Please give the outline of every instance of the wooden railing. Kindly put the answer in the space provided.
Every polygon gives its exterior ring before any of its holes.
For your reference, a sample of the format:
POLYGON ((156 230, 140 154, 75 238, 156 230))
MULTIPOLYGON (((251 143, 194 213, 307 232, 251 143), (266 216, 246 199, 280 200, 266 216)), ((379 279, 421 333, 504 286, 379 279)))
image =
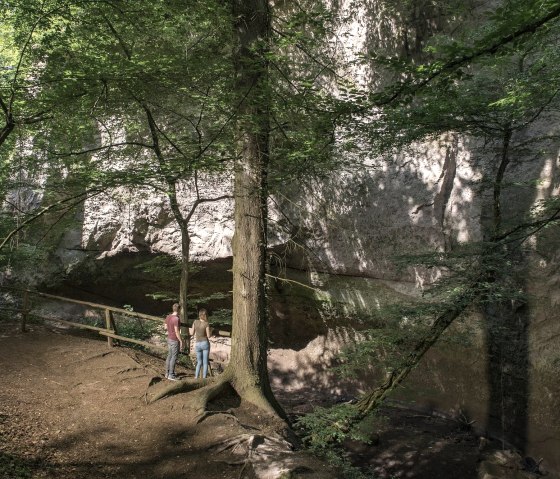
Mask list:
MULTIPOLYGON (((30 297, 34 295, 42 298, 85 306, 89 308, 104 310, 105 327, 103 328, 86 324, 50 316, 43 316, 33 312, 33 317, 39 318, 45 321, 55 322, 64 324, 73 327, 95 331, 99 334, 107 338, 109 347, 114 346, 114 340, 122 341, 140 345, 147 348, 163 352, 167 352, 167 346, 162 346, 138 339, 125 336, 118 333, 114 313, 133 318, 164 323, 164 318, 106 305, 59 296, 32 290, 4 287, 0 286, 0 290, 8 290, 22 296, 21 303, 21 308, 0 308, 0 311, 5 311, 21 313, 21 331, 26 332, 27 323, 32 311, 30 297)), ((214 330, 214 335, 230 337, 231 335, 230 331, 214 330)), ((209 361, 209 374, 213 376, 212 360, 209 361)), ((185 352, 180 353, 190 355, 190 348, 185 352)))
POLYGON ((101 335, 107 337, 108 345, 113 346, 114 340, 118 340, 138 344, 147 347, 160 350, 165 350, 166 348, 158 345, 137 339, 119 335, 117 329, 114 317, 115 313, 134 318, 162 323, 165 321, 164 318, 97 303, 69 298, 31 290, 12 288, 0 287, 0 289, 8 290, 22 295, 21 309, 3 308, 3 310, 21 313, 21 331, 25 333, 27 323, 31 312, 30 303, 30 297, 35 296, 62 302, 81 305, 86 307, 100 310, 104 312, 105 327, 103 328, 73 321, 70 321, 55 317, 45 316, 34 313, 33 316, 44 320, 65 324, 72 327, 96 331, 101 335))
MULTIPOLYGON (((21 331, 26 333, 27 323, 31 312, 30 303, 30 296, 34 295, 40 297, 53 300, 76 304, 104 311, 105 327, 103 328, 72 321, 64 320, 59 318, 43 316, 34 313, 33 316, 43 320, 61 323, 69 326, 96 331, 101 335, 106 337, 110 347, 114 345, 113 342, 116 340, 137 344, 149 348, 166 351, 166 347, 161 346, 141 340, 120 335, 118 333, 114 317, 115 313, 133 318, 164 323, 165 319, 160 317, 96 303, 63 297, 31 290, 5 287, 0 286, 0 290, 8 290, 22 295, 21 308, 0 308, 0 311, 8 311, 17 313, 21 313, 21 331)), ((230 336, 229 331, 217 331, 218 335, 223 336, 230 336)))

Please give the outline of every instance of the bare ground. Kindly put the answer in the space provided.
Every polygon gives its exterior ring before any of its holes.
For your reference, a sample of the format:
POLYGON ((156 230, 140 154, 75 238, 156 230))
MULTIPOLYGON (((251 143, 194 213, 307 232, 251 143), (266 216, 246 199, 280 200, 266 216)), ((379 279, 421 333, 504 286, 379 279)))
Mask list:
MULTIPOLYGON (((243 465, 229 450, 218 454, 211 446, 259 428, 266 429, 266 421, 253 408, 233 397, 221 399, 210 406, 217 412, 196 425, 196 413, 188 408, 184 395, 174 396, 146 406, 144 395, 150 381, 162 376, 163 360, 126 348, 109 348, 101 341, 74 335, 36 325, 26 334, 19 333, 15 324, 0 323, 0 475, 3 479, 40 478, 76 479, 97 478, 155 478, 178 479, 198 477, 208 479, 244 477, 243 465)), ((352 442, 347 445, 354 461, 375 471, 380 478, 453 479, 471 479, 475 477, 478 454, 478 439, 452 422, 404 410, 388 408, 384 412, 384 419, 376 424, 379 439, 374 447, 352 442)), ((305 457, 297 477, 312 479, 340 477, 314 458, 305 457)), ((277 390, 278 397, 290 415, 305 411, 311 407, 304 394, 287 395, 277 390)), ((179 371, 192 377, 192 371, 179 371)))

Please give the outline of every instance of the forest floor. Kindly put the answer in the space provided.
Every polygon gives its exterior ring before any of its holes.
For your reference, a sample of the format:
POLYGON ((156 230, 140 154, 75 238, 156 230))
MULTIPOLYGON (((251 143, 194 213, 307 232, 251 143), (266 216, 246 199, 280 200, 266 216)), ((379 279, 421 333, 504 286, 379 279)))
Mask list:
MULTIPOLYGON (((132 349, 121 347, 109 349, 102 341, 33 324, 27 334, 19 333, 17 325, 0 322, 0 475, 1 479, 46 478, 70 479, 95 478, 151 478, 182 479, 199 477, 207 479, 240 478, 242 466, 230 452, 218 453, 212 450, 212 445, 247 432, 250 427, 262 428, 262 419, 253 407, 231 398, 212 403, 212 409, 233 411, 234 415, 215 414, 196 425, 194 412, 188 409, 183 395, 167 398, 147 406, 143 400, 149 380, 162 374, 163 360, 132 349)), ((478 439, 468 431, 462 431, 454 421, 420 414, 403 408, 385 408, 377 426, 379 439, 374 447, 352 442, 347 444, 353 459, 376 473, 379 478, 436 479, 474 479, 477 475, 478 439)), ((314 458, 308 456, 296 477, 311 479, 342 477, 314 458)), ((304 394, 289 397, 276 390, 277 396, 289 414, 295 414, 310 406, 304 394)), ((192 371, 182 370, 182 374, 192 376, 192 371)))

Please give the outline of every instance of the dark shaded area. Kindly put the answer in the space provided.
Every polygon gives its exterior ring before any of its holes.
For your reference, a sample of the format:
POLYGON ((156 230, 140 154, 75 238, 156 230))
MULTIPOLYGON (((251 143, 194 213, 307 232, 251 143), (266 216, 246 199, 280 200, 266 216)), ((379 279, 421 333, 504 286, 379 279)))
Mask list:
POLYGON ((355 464, 374 472, 379 479, 387 479, 395 477, 404 477, 412 479, 426 479, 473 478, 477 477, 478 458, 478 438, 471 432, 463 428, 461 424, 450 419, 425 415, 409 410, 386 408, 380 412, 378 435, 378 444, 365 449, 363 444, 350 444, 355 464))
POLYGON ((528 305, 522 305, 516 309, 509 304, 501 304, 490 305, 485 308, 488 362, 488 375, 490 391, 488 420, 487 426, 491 435, 500 439, 504 447, 511 443, 524 454, 528 439, 529 371, 529 349, 528 338, 530 317, 528 305))
POLYGON ((192 439, 192 432, 182 426, 183 430, 174 431, 161 436, 161 447, 156 451, 144 451, 144 458, 140 461, 137 456, 131 462, 133 451, 127 447, 127 441, 122 441, 116 438, 114 443, 101 446, 107 457, 113 457, 109 461, 96 459, 96 454, 71 461, 59 461, 56 456, 63 456, 73 442, 94 443, 97 436, 104 431, 93 429, 84 434, 63 436, 59 441, 53 441, 43 451, 40 458, 27 458, 23 455, 0 453, 0 474, 3 479, 25 479, 34 477, 87 479, 112 478, 131 478, 142 477, 168 479, 183 479, 187 477, 237 477, 242 465, 229 465, 223 462, 207 460, 207 451, 193 448, 185 452, 185 447, 192 439), (165 464, 165 473, 160 472, 165 464))
MULTIPOLYGON (((534 380, 531 375, 534 370, 530 360, 530 333, 536 322, 536 311, 531 310, 535 303, 528 296, 531 289, 529 283, 531 254, 527 244, 514 240, 500 247, 501 264, 489 266, 489 279, 496 291, 487 301, 482 309, 486 336, 487 370, 489 393, 486 427, 490 435, 500 440, 503 448, 512 445, 525 455, 529 444, 529 403, 531 394, 530 383, 534 380)), ((536 161, 526 150, 524 145, 528 137, 540 143, 541 147, 551 155, 557 150, 557 145, 545 137, 541 138, 528 130, 514 132, 509 143, 496 146, 496 162, 487 173, 488 190, 482 192, 488 195, 482 205, 481 224, 485 238, 489 240, 496 230, 508 231, 530 217, 531 209, 543 193, 538 191, 531 179, 545 178, 544 172, 551 181, 556 175, 554 167, 547 171, 546 162, 536 161), (500 187, 499 201, 490 198, 490 189, 500 187), (515 182, 521 177, 525 180, 515 182)), ((552 181, 547 196, 553 196, 552 181)))
MULTIPOLYGON (((144 265, 157 256, 147 253, 124 253, 118 255, 85 263, 58 285, 47 290, 47 292, 75 299, 96 302, 122 308, 125 305, 130 305, 135 311, 155 315, 165 315, 170 311, 172 300, 154 299, 151 295, 158 292, 178 293, 180 277, 178 273, 160 274, 153 274, 143 269, 144 265)), ((229 295, 231 288, 231 258, 224 258, 195 265, 197 269, 191 276, 190 296, 194 299, 203 297, 219 292, 229 295)), ((226 298, 208 301, 205 305, 211 314, 213 309, 231 308, 232 300, 230 296, 226 298)))
MULTIPOLYGON (((147 314, 163 316, 170 311, 171 301, 156 300, 150 295, 159 291, 178 291, 180 279, 178 275, 164 278, 152 276, 141 267, 156 256, 145 253, 127 253, 95 261, 95 267, 91 268, 91 263, 84 265, 67 279, 47 292, 65 297, 122 308, 126 305, 132 306, 133 310, 147 314)), ((327 325, 319 312, 319 305, 310 292, 302 293, 302 287, 295 287, 281 281, 271 280, 271 286, 269 290, 269 338, 271 347, 301 349, 318 336, 327 333, 327 325)), ((228 296, 222 299, 214 299, 201 303, 208 309, 211 323, 213 311, 232 308, 231 290, 232 286, 232 261, 230 257, 196 264, 197 269, 191 276, 190 298, 194 299, 207 297, 218 292, 228 296)), ((280 275, 290 275, 289 271, 276 271, 280 275)), ((193 317, 194 311, 192 307, 189 317, 193 317)), ((230 329, 224 325, 220 325, 220 329, 230 329)))
POLYGON ((80 300, 95 302, 121 308, 125 305, 130 305, 136 310, 147 314, 162 315, 170 310, 170 304, 152 299, 147 294, 160 290, 169 289, 179 282, 179 278, 170 277, 168 281, 163 281, 159 278, 154 278, 142 271, 139 266, 154 257, 147 253, 127 253, 98 260, 91 260, 81 265, 67 278, 55 287, 46 289, 49 293, 80 300))

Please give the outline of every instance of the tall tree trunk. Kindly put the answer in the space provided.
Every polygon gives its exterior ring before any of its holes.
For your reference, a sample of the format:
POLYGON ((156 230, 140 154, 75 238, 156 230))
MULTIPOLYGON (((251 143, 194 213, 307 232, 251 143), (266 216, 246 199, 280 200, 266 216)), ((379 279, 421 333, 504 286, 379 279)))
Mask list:
MULTIPOLYGON (((188 296, 189 278, 188 268, 190 255, 190 236, 188 230, 188 221, 183 215, 177 200, 176 184, 175 181, 168 181, 168 197, 170 201, 170 206, 175 219, 177 221, 181 234, 181 275, 180 280, 179 303, 181 307, 180 314, 180 320, 182 325, 187 326, 188 316, 187 300, 188 296)), ((186 339, 185 344, 189 345, 188 330, 186 327, 186 339)))
MULTIPOLYGON (((187 319, 188 271, 188 265, 190 254, 190 238, 188 230, 188 225, 192 212, 186 219, 184 216, 179 205, 177 197, 177 178, 166 174, 166 162, 164 154, 161 149, 160 144, 157 124, 150 108, 144 101, 138 100, 140 105, 146 113, 147 120, 153 143, 152 148, 164 175, 168 188, 167 194, 172 212, 181 232, 181 271, 179 301, 181 307, 180 312, 180 321, 182 325, 187 325, 187 319)), ((190 344, 187 327, 185 332, 186 344, 190 344)))
MULTIPOLYGON (((503 443, 511 443, 524 452, 528 438, 529 388, 529 339, 530 309, 526 303, 518 299, 514 301, 491 296, 486 303, 483 310, 485 320, 487 355, 487 370, 489 385, 488 413, 486 426, 490 434, 496 435, 503 443)), ((521 291, 526 290, 526 274, 527 262, 524 251, 514 243, 507 243, 500 246, 500 253, 512 266, 492 269, 488 279, 490 283, 521 291)), ((505 175, 510 162, 512 131, 508 124, 503 136, 498 166, 494 180, 493 203, 493 222, 488 234, 492 243, 503 234, 504 214, 502 202, 505 175)), ((525 206, 529 210, 530 204, 525 206)))
MULTIPOLYGON (((270 27, 270 16, 267 0, 232 0, 232 18, 237 47, 233 53, 236 73, 237 113, 237 151, 234 176, 234 210, 235 228, 233 242, 233 311, 232 340, 230 361, 224 372, 214 380, 208 380, 205 387, 198 388, 191 398, 193 407, 203 412, 208 402, 231 385, 240 397, 258 407, 261 411, 286 419, 285 413, 275 399, 270 386, 267 365, 267 315, 265 270, 267 245, 267 172, 269 160, 269 118, 268 67, 266 58, 270 27)), ((194 388, 188 381, 165 385, 149 401, 194 388)))
POLYGON ((267 319, 265 270, 267 241, 267 173, 269 154, 268 70, 265 57, 269 35, 270 21, 267 0, 232 0, 232 10, 237 49, 234 54, 237 79, 237 92, 241 100, 238 115, 238 151, 235 170, 234 192, 235 204, 234 212, 235 228, 233 243, 233 317, 231 360, 230 364, 224 373, 240 396, 264 410, 284 416, 283 411, 274 398, 270 386, 267 365, 267 319))

